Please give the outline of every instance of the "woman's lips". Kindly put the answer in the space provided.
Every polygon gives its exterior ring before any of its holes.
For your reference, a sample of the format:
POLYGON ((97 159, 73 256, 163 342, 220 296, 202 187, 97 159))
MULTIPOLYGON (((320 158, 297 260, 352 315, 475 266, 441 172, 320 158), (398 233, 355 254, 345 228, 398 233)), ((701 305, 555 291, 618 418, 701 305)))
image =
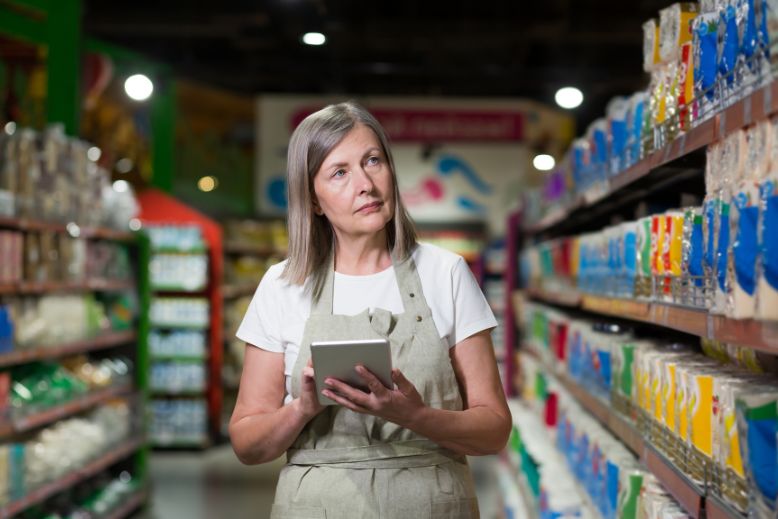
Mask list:
POLYGON ((362 213, 370 213, 379 210, 382 205, 382 202, 373 202, 364 205, 360 207, 357 211, 357 212, 362 213))

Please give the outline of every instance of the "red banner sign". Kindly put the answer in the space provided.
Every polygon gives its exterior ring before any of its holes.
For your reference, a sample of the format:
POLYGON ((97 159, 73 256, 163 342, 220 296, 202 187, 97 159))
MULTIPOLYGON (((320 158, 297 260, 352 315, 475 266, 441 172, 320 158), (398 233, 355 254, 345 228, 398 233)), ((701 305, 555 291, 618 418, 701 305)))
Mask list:
MULTIPOLYGON (((523 139, 523 125, 524 117, 523 112, 447 110, 414 110, 377 108, 370 110, 386 130, 391 140, 395 142, 517 142, 523 139)), ((307 116, 316 109, 299 110, 292 119, 292 130, 307 116)))

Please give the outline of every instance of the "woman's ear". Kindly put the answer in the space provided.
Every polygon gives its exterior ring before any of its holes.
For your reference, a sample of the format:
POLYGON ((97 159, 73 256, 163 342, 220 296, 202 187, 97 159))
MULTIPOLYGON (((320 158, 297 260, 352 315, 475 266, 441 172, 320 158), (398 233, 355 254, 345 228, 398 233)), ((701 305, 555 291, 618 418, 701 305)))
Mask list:
POLYGON ((321 216, 324 214, 318 202, 317 198, 314 195, 312 198, 312 202, 314 213, 319 216, 321 216))

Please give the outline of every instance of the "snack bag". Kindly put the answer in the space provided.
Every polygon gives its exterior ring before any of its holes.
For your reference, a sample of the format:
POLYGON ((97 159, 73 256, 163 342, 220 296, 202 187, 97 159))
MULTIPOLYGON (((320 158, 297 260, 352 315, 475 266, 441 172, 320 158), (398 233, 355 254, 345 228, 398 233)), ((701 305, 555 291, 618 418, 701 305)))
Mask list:
POLYGON ((759 184, 759 201, 761 206, 758 233, 760 265, 758 271, 756 314, 757 318, 765 320, 778 320, 778 118, 774 118, 769 121, 771 127, 769 152, 770 158, 768 173, 758 180, 759 184))

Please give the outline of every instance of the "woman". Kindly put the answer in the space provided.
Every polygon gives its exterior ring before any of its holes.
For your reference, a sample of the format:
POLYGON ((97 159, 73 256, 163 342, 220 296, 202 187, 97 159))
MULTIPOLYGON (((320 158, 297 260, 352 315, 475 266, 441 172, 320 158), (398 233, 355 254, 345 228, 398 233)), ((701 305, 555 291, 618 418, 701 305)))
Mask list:
POLYGON ((307 117, 292 134, 288 152, 289 224, 289 259, 270 268, 260 284, 236 336, 247 342, 239 394, 229 428, 233 446, 240 460, 248 465, 271 461, 287 451, 287 461, 278 483, 272 517, 283 518, 321 517, 354 518, 478 517, 473 482, 464 456, 496 453, 505 445, 512 424, 498 376, 489 332, 497 323, 463 258, 428 244, 417 244, 414 228, 400 198, 392 158, 384 130, 371 114, 352 102, 329 106, 307 117), (318 402, 310 359, 310 341, 388 338, 391 345, 394 389, 385 388, 365 367, 356 367, 369 393, 328 378, 322 393, 340 404, 323 408, 318 402))

